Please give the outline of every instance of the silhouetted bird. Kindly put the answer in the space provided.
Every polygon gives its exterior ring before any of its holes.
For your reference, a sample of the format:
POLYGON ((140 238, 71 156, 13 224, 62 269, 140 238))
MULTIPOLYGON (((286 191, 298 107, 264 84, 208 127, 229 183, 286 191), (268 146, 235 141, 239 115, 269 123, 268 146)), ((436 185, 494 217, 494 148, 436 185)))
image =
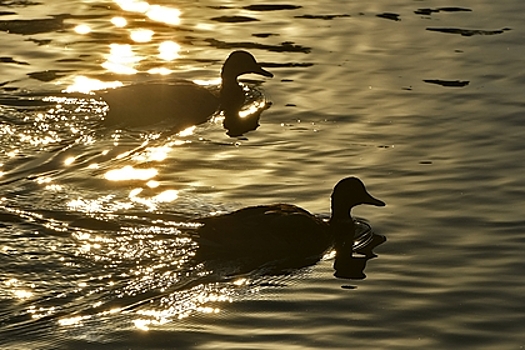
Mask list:
POLYGON ((384 206, 384 202, 370 195, 361 181, 355 177, 348 177, 338 182, 331 195, 331 216, 328 222, 313 215, 307 211, 294 205, 286 204, 278 204, 249 207, 227 214, 196 220, 204 225, 197 229, 199 248, 196 253, 197 260, 238 260, 252 268, 267 262, 283 266, 296 267, 306 266, 319 260, 326 251, 332 247, 351 253, 355 230, 354 220, 351 215, 351 208, 361 204, 384 206))
POLYGON ((166 83, 136 84, 108 90, 100 94, 110 107, 105 119, 106 125, 119 125, 135 127, 146 126, 161 122, 168 122, 171 130, 181 130, 205 122, 218 110, 223 110, 226 118, 238 118, 238 113, 245 101, 245 94, 237 79, 242 74, 253 73, 273 78, 273 74, 263 69, 251 54, 245 51, 234 51, 227 58, 222 68, 221 74, 222 82, 218 98, 212 92, 203 87, 188 81, 175 82, 170 84, 166 83))

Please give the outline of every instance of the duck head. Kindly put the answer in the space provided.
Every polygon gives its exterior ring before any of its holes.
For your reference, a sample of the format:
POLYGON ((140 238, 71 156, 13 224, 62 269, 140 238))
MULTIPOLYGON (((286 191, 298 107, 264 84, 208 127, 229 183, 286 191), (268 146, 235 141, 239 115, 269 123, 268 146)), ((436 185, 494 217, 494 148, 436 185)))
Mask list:
POLYGON ((225 62, 222 68, 221 74, 221 78, 225 81, 232 80, 236 80, 238 76, 245 74, 252 73, 257 74, 268 77, 273 77, 273 74, 265 70, 258 64, 253 56, 248 51, 239 50, 231 53, 225 62))
MULTIPOLYGON (((222 83, 220 93, 220 109, 224 112, 226 119, 230 119, 235 120, 239 118, 238 114, 245 102, 245 93, 242 87, 238 84, 237 79, 240 75, 251 73, 257 74, 268 77, 273 77, 273 74, 265 70, 258 64, 253 56, 246 51, 239 50, 231 53, 223 65, 221 73, 222 83)), ((253 128, 247 128, 246 131, 255 129, 258 125, 256 117, 253 128)), ((237 132, 233 132, 235 135, 237 132)))
POLYGON ((340 220, 345 221, 351 218, 351 209, 355 206, 362 204, 365 204, 377 206, 385 206, 385 203, 369 194, 361 180, 355 177, 348 177, 338 182, 334 188, 331 197, 331 207, 332 211, 331 222, 340 220))

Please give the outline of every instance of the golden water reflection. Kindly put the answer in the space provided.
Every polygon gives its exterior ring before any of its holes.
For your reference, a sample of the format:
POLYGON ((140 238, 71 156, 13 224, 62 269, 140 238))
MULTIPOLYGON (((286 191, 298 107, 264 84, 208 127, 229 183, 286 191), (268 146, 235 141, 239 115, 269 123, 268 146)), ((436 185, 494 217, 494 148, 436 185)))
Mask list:
POLYGON ((165 190, 156 195, 150 196, 140 196, 140 194, 144 192, 144 188, 136 188, 131 190, 129 195, 129 199, 133 202, 141 204, 148 208, 148 210, 152 211, 157 209, 157 205, 160 203, 169 203, 175 201, 178 197, 180 193, 176 190, 165 190))
POLYGON ((163 67, 154 67, 156 68, 152 68, 147 71, 148 74, 157 75, 163 75, 163 76, 171 74, 173 71, 167 68, 163 67))
POLYGON ((114 17, 111 19, 111 23, 117 27, 121 28, 126 26, 127 24, 127 20, 123 17, 114 17))
POLYGON ((258 112, 258 111, 263 110, 267 107, 267 103, 265 99, 260 101, 255 101, 247 106, 243 109, 238 112, 239 117, 241 118, 245 118, 253 115, 258 112))
POLYGON ((122 168, 110 170, 104 175, 105 179, 111 181, 121 181, 140 180, 144 181, 149 180, 154 177, 158 174, 158 170, 153 168, 141 169, 134 168, 132 165, 128 165, 122 168))
POLYGON ((132 49, 131 45, 127 44, 110 44, 110 54, 106 57, 106 61, 102 65, 102 67, 112 72, 119 74, 127 74, 129 75, 137 73, 135 66, 137 63, 144 59, 143 57, 139 57, 132 49))
MULTIPOLYGON (((100 65, 105 69, 115 74, 132 75, 138 73, 137 64, 154 53, 147 51, 146 54, 138 55, 138 48, 129 44, 117 43, 111 43, 109 46, 109 54, 105 54, 105 61, 100 65)), ((179 25, 181 13, 179 9, 173 7, 161 5, 154 5, 150 4, 146 1, 134 0, 113 0, 117 5, 125 11, 144 14, 150 20, 170 25, 179 25)), ((181 48, 179 44, 171 40, 166 40, 158 44, 158 54, 155 56, 164 61, 173 61, 179 58, 181 48)), ((134 28, 129 31, 129 37, 135 44, 142 44, 152 42, 156 33, 152 30, 147 28, 134 28)), ((109 20, 116 28, 122 28, 128 26, 128 20, 123 16, 115 16, 109 20)), ((91 26, 86 24, 78 24, 73 29, 77 34, 84 35, 91 33, 93 30, 91 26)), ((154 67, 147 70, 149 74, 165 75, 170 74, 172 70, 162 67, 154 67)), ((85 87, 81 88, 77 87, 73 88, 70 87, 67 92, 89 92, 97 89, 88 90, 85 87)))
POLYGON ((82 35, 88 34, 92 31, 90 26, 83 24, 79 24, 81 25, 77 25, 74 29, 75 32, 82 35))
POLYGON ((152 189, 157 188, 158 188, 160 184, 159 182, 154 180, 151 180, 147 182, 146 185, 147 186, 152 189))
POLYGON ((130 31, 130 35, 131 39, 135 42, 139 43, 143 43, 151 41, 154 34, 155 33, 151 30, 147 29, 138 29, 130 31))
POLYGON ((169 322, 175 319, 184 319, 195 313, 206 314, 216 314, 221 311, 220 304, 233 302, 234 296, 237 292, 237 288, 234 283, 228 286, 217 283, 211 283, 207 284, 201 284, 188 290, 176 292, 168 295, 160 299, 160 307, 151 307, 136 311, 138 317, 133 322, 136 328, 145 331, 149 330, 149 326, 160 326, 169 322))
POLYGON ((64 165, 67 166, 68 166, 74 163, 76 159, 75 157, 69 157, 64 160, 64 165))
POLYGON ((185 137, 193 135, 194 132, 196 128, 196 126, 191 126, 179 132, 178 135, 181 137, 185 137))
POLYGON ((152 5, 146 13, 147 17, 154 21, 161 22, 166 24, 175 25, 179 25, 181 21, 180 18, 181 13, 178 9, 157 5, 152 5))
MULTIPOLYGON (((31 298, 34 294, 34 293, 27 288, 23 288, 23 283, 17 279, 13 278, 10 279, 5 281, 4 282, 4 287, 8 289, 8 290, 11 289, 11 294, 17 299, 18 299, 22 300, 31 298)), ((34 288, 35 286, 36 285, 32 284, 31 283, 30 288, 34 288)))
POLYGON ((222 80, 221 78, 217 78, 213 79, 204 80, 200 79, 196 79, 192 80, 192 82, 198 85, 203 86, 217 86, 221 84, 222 80))
POLYGON ((167 159, 169 153, 172 149, 168 146, 161 146, 157 147, 149 147, 143 152, 138 153, 132 156, 132 160, 140 162, 161 162, 167 159))
POLYGON ((163 41, 159 46, 159 58, 166 61, 172 61, 178 58, 179 56, 179 52, 181 48, 180 45, 173 41, 163 41))
POLYGON ((131 12, 145 13, 148 9, 149 8, 149 4, 145 1, 135 0, 115 0, 115 3, 120 6, 122 10, 126 11, 131 12))
POLYGON ((114 195, 106 195, 93 200, 79 198, 71 200, 67 203, 67 207, 72 211, 88 213, 99 213, 106 212, 111 213, 120 210, 130 210, 133 206, 132 204, 120 201, 114 201, 114 195))
POLYGON ((74 316, 76 317, 65 318, 61 319, 58 321, 59 325, 64 326, 80 325, 83 320, 90 318, 89 316, 74 316))
POLYGON ((154 197, 154 200, 158 202, 171 202, 175 201, 178 197, 178 191, 176 190, 166 190, 162 192, 154 197))
POLYGON ((123 83, 118 81, 104 82, 100 80, 96 79, 89 78, 85 76, 76 76, 72 84, 65 89, 65 92, 70 93, 76 92, 85 93, 89 93, 94 91, 123 86, 123 83))
POLYGON ((118 6, 120 6, 122 10, 130 12, 141 13, 148 17, 150 19, 154 21, 163 23, 171 25, 179 25, 181 21, 180 18, 182 12, 178 9, 171 7, 159 5, 150 5, 148 2, 139 0, 115 0, 118 6))

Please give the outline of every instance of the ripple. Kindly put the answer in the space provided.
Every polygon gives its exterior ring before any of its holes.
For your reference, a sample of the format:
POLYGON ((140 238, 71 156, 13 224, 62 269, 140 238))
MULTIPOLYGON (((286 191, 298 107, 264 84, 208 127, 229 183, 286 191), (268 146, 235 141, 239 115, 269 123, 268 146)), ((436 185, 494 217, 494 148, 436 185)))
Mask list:
POLYGON ((253 11, 273 11, 292 10, 302 8, 302 6, 292 5, 285 5, 275 4, 277 5, 269 4, 258 4, 254 5, 245 6, 242 8, 248 10, 253 11))
POLYGON ((399 14, 386 12, 385 13, 377 14, 376 17, 387 19, 395 21, 399 21, 402 19, 398 18, 401 16, 399 14))
POLYGON ((413 12, 416 14, 423 15, 430 15, 434 13, 445 12, 472 12, 472 10, 468 8, 458 7, 440 7, 435 9, 429 8, 421 8, 413 12))
POLYGON ((8 20, 0 21, 0 31, 4 31, 15 34, 30 35, 54 32, 74 27, 72 24, 64 24, 64 19, 68 17, 67 15, 57 15, 52 18, 46 19, 22 20, 8 20))
POLYGON ((11 63, 21 65, 29 65, 29 63, 27 62, 22 61, 18 61, 10 57, 0 57, 0 62, 3 63, 11 63))
POLYGON ((251 42, 229 42, 218 40, 213 38, 205 39, 206 43, 207 42, 211 45, 217 48, 224 49, 236 49, 241 48, 250 50, 251 49, 258 49, 276 52, 295 52, 310 53, 311 48, 297 45, 292 42, 284 42, 279 45, 270 45, 251 42))
POLYGON ((450 34, 457 34, 463 36, 486 35, 495 35, 502 34, 507 31, 509 31, 512 29, 508 28, 504 28, 500 30, 475 30, 455 28, 443 28, 433 27, 429 27, 425 30, 440 32, 450 34))
POLYGON ((346 14, 340 14, 342 15, 337 14, 331 15, 314 15, 306 14, 304 15, 294 16, 294 18, 305 19, 315 19, 328 20, 332 20, 336 18, 343 18, 350 17, 350 15, 346 14))
POLYGON ((240 23, 257 21, 259 20, 251 17, 243 16, 221 16, 219 17, 215 17, 211 18, 211 20, 219 22, 228 23, 240 23))
POLYGON ((426 83, 439 85, 447 87, 463 87, 469 85, 470 81, 450 80, 430 79, 425 79, 424 82, 426 83))

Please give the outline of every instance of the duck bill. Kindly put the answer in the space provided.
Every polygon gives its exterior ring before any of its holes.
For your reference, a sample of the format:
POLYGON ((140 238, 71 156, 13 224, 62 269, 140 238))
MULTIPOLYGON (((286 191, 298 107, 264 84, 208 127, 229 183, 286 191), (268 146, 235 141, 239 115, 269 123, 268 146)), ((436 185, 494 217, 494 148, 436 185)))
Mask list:
POLYGON ((371 205, 378 206, 382 207, 386 205, 386 203, 376 198, 375 198, 369 194, 368 195, 367 193, 368 197, 364 202, 363 200, 363 204, 367 204, 371 205))
POLYGON ((253 73, 258 74, 263 76, 272 78, 274 75, 268 71, 267 71, 261 67, 260 66, 257 70, 253 71, 253 73))

